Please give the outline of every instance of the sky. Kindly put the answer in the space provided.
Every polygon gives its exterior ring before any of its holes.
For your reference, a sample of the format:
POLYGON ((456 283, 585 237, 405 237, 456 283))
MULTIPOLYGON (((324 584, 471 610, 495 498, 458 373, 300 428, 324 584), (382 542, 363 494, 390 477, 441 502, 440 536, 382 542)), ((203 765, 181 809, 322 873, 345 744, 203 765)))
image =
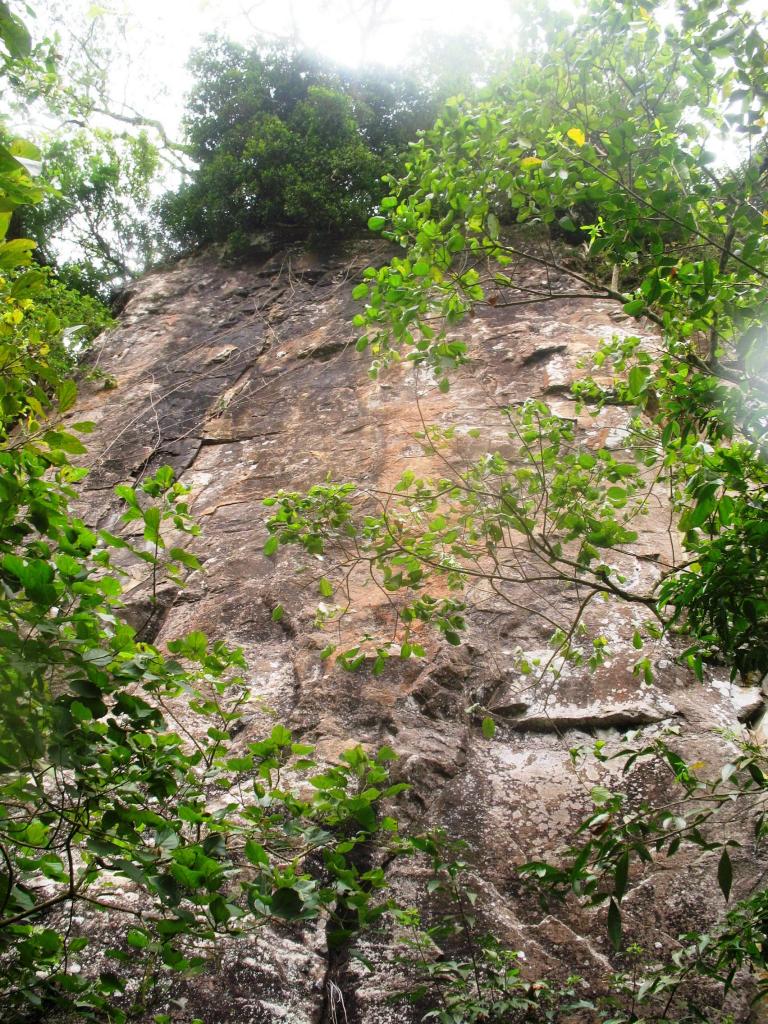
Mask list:
MULTIPOLYGON (((72 32, 81 37, 91 29, 99 43, 112 38, 113 56, 109 63, 110 91, 109 109, 160 120, 170 138, 181 140, 185 96, 193 83, 186 67, 191 51, 213 31, 245 44, 261 39, 291 39, 330 59, 353 68, 373 64, 394 65, 418 58, 420 41, 436 35, 487 41, 490 49, 513 51, 526 40, 526 24, 518 13, 523 0, 40 0, 35 6, 37 25, 32 28, 35 38, 49 36, 55 28, 61 30, 62 51, 87 56, 88 48, 72 43, 72 32)), ((742 159, 742 144, 734 137, 718 139, 718 164, 731 167, 742 159)), ((12 127, 24 137, 53 129, 43 121, 35 126, 35 115, 28 109, 12 127)), ((154 187, 157 194, 181 180, 179 169, 166 161, 154 187)), ((758 20, 768 10, 768 0, 746 0, 746 6, 758 20)), ((582 0, 548 0, 550 5, 572 11, 582 0)), ((121 123, 103 117, 104 127, 120 130, 121 123)))
POLYGON ((38 9, 41 32, 52 26, 66 27, 93 18, 113 31, 122 23, 126 35, 112 70, 114 97, 130 97, 133 106, 158 118, 174 133, 191 80, 185 66, 191 51, 207 33, 217 32, 244 44, 258 36, 269 38, 295 37, 299 42, 339 63, 354 67, 374 63, 393 65, 403 62, 418 46, 419 40, 430 34, 487 36, 490 46, 501 46, 514 40, 518 24, 514 0, 382 0, 99 0, 58 0, 62 5, 51 23, 48 13, 57 0, 44 0, 38 9))
MULTIPOLYGON (((86 27, 95 19, 95 36, 114 35, 116 56, 110 67, 112 110, 125 102, 127 110, 160 120, 171 137, 180 138, 185 95, 193 83, 186 66, 190 53, 208 33, 217 32, 243 44, 258 38, 290 38, 339 63, 354 67, 375 63, 395 65, 418 53, 419 41, 436 34, 488 39, 489 48, 515 48, 515 42, 524 37, 525 27, 517 13, 519 0, 42 0, 37 8, 39 31, 34 35, 47 35, 52 28, 86 27)), ((757 19, 768 10, 768 0, 747 0, 746 6, 757 19)), ((573 10, 573 0, 550 0, 551 5, 573 10)))
POLYGON ((255 33, 281 36, 296 34, 304 43, 338 61, 355 66, 371 59, 383 63, 396 63, 403 58, 409 46, 424 32, 435 31, 459 35, 471 31, 485 31, 491 39, 511 33, 515 27, 514 0, 416 0, 255 0, 121 0, 113 0, 112 8, 124 10, 139 22, 155 25, 164 42, 164 51, 174 62, 182 58, 198 36, 216 29, 243 41, 255 33))

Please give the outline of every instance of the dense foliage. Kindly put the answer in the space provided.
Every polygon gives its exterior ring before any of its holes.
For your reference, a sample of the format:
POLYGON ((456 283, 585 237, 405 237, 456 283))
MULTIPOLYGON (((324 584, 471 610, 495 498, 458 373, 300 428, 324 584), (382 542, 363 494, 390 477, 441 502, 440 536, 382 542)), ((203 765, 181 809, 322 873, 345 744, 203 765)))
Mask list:
POLYGON ((384 70, 353 74, 299 50, 284 46, 246 48, 218 38, 196 54, 192 65, 196 80, 185 117, 189 154, 198 166, 191 180, 161 203, 163 220, 173 240, 184 249, 206 242, 227 242, 234 252, 245 252, 283 240, 337 238, 360 232, 384 190, 381 177, 400 164, 401 155, 418 130, 432 125, 441 101, 452 88, 469 85, 482 60, 472 49, 437 78, 427 62, 419 74, 384 70))
POLYGON ((158 151, 144 131, 134 135, 98 129, 77 133, 65 139, 53 139, 43 147, 41 175, 47 186, 41 202, 18 212, 14 225, 16 233, 36 241, 36 259, 54 268, 60 280, 83 292, 104 298, 156 261, 160 250, 159 231, 150 214, 153 199, 151 187, 158 168, 158 151), (61 256, 62 251, 72 253, 68 259, 61 256))
POLYGON ((3 141, 9 145, 17 125, 23 125, 22 135, 36 146, 37 154, 29 168, 42 184, 38 203, 15 208, 8 237, 35 241, 34 261, 48 266, 69 286, 105 300, 155 261, 160 253, 160 229, 150 210, 170 169, 178 174, 181 159, 178 148, 159 121, 143 116, 125 95, 116 95, 114 69, 123 59, 125 18, 94 4, 85 15, 57 0, 48 0, 33 11, 26 7, 27 27, 17 18, 20 36, 29 50, 6 61, 1 85, 4 113, 3 141), (41 24, 50 26, 51 37, 32 41, 30 28, 39 36, 41 24))

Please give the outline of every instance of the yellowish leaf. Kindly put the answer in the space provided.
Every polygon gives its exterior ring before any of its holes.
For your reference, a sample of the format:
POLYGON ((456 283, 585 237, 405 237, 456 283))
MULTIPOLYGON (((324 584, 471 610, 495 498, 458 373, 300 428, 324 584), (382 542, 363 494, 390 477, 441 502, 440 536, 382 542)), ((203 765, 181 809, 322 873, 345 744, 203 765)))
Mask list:
POLYGON ((575 126, 567 131, 567 136, 580 147, 584 145, 586 140, 584 132, 575 126))
POLYGON ((535 156, 531 156, 525 158, 521 160, 520 164, 521 168, 526 169, 533 168, 541 165, 543 161, 539 158, 535 156))

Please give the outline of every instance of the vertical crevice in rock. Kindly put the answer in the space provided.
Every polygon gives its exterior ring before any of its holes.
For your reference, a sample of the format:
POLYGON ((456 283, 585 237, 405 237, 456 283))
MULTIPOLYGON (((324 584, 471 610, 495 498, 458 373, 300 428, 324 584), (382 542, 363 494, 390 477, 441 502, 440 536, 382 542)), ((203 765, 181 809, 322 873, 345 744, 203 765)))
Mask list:
MULTIPOLYGON (((358 915, 355 909, 345 905, 337 906, 326 924, 327 965, 323 985, 323 1000, 316 1024, 364 1024, 359 1017, 356 995, 353 981, 348 972, 352 949, 358 933, 358 915)), ((355 848, 348 856, 349 863, 362 875, 373 867, 373 848, 369 841, 355 848)))

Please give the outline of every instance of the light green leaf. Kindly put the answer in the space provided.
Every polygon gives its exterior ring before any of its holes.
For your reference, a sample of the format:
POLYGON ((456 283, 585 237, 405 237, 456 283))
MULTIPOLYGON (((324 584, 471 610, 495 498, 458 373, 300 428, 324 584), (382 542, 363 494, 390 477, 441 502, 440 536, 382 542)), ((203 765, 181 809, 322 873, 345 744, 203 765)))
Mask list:
POLYGON ((278 550, 279 544, 279 538, 275 535, 271 535, 264 545, 263 550, 264 555, 271 556, 278 550))

